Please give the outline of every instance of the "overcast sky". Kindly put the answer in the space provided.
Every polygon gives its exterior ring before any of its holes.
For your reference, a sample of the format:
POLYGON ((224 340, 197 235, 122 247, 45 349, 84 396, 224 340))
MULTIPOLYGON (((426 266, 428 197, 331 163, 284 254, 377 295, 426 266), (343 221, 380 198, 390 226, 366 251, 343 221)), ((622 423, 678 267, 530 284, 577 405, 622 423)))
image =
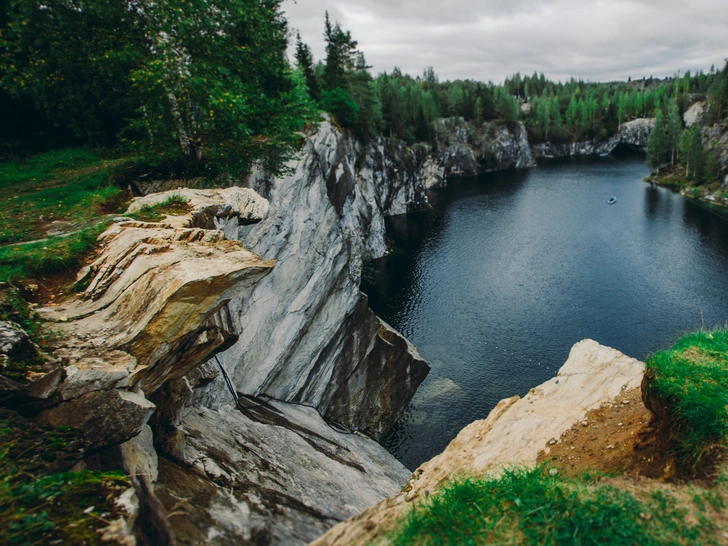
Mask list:
POLYGON ((413 76, 420 74, 428 66, 433 66, 441 80, 467 78, 498 83, 516 71, 531 74, 536 70, 555 80, 573 77, 594 81, 673 75, 678 70, 708 70, 713 63, 719 69, 728 55, 728 0, 451 0, 447 2, 433 0, 286 0, 282 3, 291 28, 299 32, 318 60, 324 56, 323 25, 325 11, 357 40, 374 74, 397 67, 413 76))

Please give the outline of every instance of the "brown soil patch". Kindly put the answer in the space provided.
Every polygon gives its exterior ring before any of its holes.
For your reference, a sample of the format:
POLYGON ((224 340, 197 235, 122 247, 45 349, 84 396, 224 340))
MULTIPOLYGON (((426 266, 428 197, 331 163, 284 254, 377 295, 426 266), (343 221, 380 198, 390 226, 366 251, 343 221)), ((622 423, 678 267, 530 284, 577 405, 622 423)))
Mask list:
POLYGON ((581 475, 588 470, 595 470, 604 473, 638 475, 650 478, 667 479, 674 477, 675 465, 667 447, 667 442, 652 424, 652 415, 642 402, 640 388, 630 391, 592 411, 588 412, 584 420, 563 433, 560 438, 552 439, 539 454, 538 463, 545 463, 567 476, 581 475))

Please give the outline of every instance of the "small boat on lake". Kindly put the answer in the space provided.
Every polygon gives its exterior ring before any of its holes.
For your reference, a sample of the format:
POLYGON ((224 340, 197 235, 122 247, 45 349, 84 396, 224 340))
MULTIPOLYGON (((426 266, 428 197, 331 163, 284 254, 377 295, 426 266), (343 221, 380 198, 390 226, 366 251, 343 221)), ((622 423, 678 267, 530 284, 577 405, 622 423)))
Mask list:
POLYGON ((598 155, 601 157, 608 157, 609 155, 608 151, 607 153, 604 153, 598 155))
POLYGON ((617 199, 616 197, 610 197, 607 201, 607 203, 611 205, 612 204, 616 203, 617 199))

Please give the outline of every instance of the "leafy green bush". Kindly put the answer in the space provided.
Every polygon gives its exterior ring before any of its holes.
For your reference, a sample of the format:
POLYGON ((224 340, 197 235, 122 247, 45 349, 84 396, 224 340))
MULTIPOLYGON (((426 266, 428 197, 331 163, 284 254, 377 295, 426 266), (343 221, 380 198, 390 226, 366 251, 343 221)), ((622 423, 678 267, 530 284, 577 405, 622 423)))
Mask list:
POLYGON ((646 379, 644 385, 644 397, 647 405, 669 431, 679 459, 687 471, 694 471, 724 450, 728 435, 728 330, 709 332, 701 331, 684 336, 670 349, 659 352, 646 361, 646 379))
POLYGON ((642 545, 711 543, 712 526, 706 518, 698 518, 699 523, 691 525, 684 520, 688 510, 659 489, 647 499, 638 499, 633 494, 586 476, 580 479, 565 479, 550 476, 543 466, 535 469, 507 469, 500 478, 458 478, 411 511, 390 538, 395 546, 414 545, 545 544, 614 545, 637 544, 642 545))
POLYGON ((345 90, 338 87, 330 91, 324 91, 322 95, 321 104, 322 108, 333 115, 341 126, 345 128, 350 128, 354 126, 358 119, 359 107, 345 90))

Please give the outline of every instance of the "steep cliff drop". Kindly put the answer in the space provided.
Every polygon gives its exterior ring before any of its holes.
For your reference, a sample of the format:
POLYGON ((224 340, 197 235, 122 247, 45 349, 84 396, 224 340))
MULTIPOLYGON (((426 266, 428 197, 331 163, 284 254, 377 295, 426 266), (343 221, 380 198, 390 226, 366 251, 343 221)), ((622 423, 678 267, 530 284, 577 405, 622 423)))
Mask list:
POLYGON ((43 423, 76 426, 87 431, 93 446, 82 466, 93 468, 123 467, 132 478, 141 507, 133 531, 142 544, 305 544, 335 524, 396 492, 405 484, 410 473, 374 441, 389 430, 429 370, 410 343, 369 311, 366 298, 358 289, 363 259, 385 253, 383 216, 428 206, 421 180, 428 149, 409 149, 381 140, 362 150, 325 121, 308 135, 299 159, 290 164, 291 175, 276 179, 258 175, 244 182, 250 187, 219 190, 176 190, 135 200, 129 212, 178 194, 189 202, 191 213, 159 222, 139 222, 124 216, 102 235, 96 260, 79 274, 78 298, 42 311, 66 336, 54 352, 68 363, 36 384, 43 423))

